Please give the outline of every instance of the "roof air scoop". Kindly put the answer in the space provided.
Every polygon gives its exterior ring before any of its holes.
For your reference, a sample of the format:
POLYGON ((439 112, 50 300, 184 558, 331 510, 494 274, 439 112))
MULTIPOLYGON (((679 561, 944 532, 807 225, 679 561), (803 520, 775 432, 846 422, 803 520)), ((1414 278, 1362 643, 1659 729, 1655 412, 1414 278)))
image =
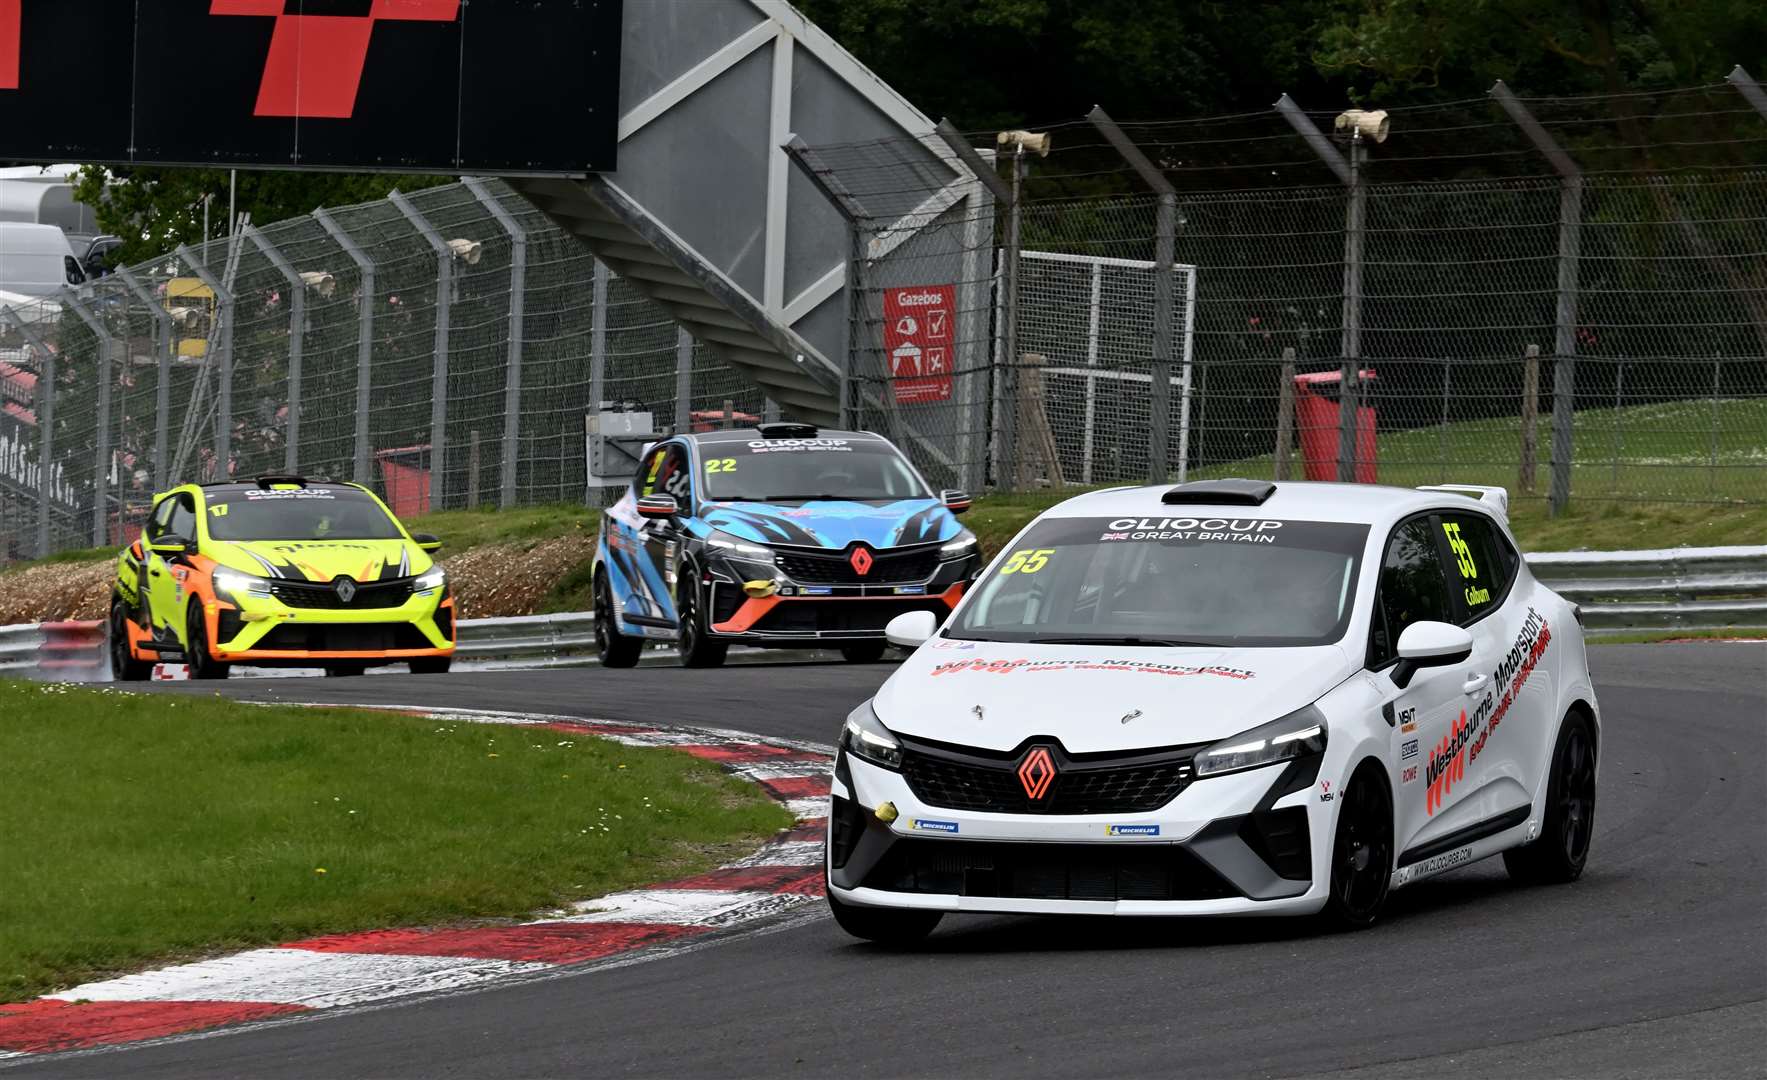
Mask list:
POLYGON ((1162 503, 1172 505, 1193 504, 1261 506, 1277 489, 1277 484, 1270 482, 1234 478, 1217 480, 1199 481, 1181 484, 1166 491, 1161 498, 1162 503))

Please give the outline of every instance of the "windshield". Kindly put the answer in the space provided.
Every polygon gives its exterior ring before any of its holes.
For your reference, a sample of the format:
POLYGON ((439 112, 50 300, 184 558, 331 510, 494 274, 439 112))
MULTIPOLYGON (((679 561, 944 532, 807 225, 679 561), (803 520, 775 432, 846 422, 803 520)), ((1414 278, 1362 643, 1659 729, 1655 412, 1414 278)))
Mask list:
POLYGON ((299 540, 390 540, 404 537, 396 521, 368 494, 353 488, 308 487, 303 489, 210 491, 206 493, 209 537, 221 541, 299 540))
POLYGON ((1127 517, 1051 519, 1036 523, 987 577, 947 631, 948 637, 1036 643, 1139 645, 1294 646, 1330 644, 1342 637, 1349 621, 1367 525, 1248 518, 1127 517))
POLYGON ((699 446, 704 497, 715 501, 800 501, 812 499, 839 499, 861 501, 888 501, 931 497, 925 485, 895 447, 879 439, 805 438, 703 443, 699 446))

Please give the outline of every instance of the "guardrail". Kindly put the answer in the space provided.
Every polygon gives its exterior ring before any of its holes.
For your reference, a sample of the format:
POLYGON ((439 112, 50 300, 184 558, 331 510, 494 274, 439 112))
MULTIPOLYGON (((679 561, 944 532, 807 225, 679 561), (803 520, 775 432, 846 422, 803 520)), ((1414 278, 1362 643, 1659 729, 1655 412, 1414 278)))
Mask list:
MULTIPOLYGON (((1643 631, 1767 629, 1767 545, 1637 551, 1535 553, 1524 557, 1537 578, 1581 607, 1586 633, 1592 637, 1643 631)), ((480 667, 521 667, 582 666, 596 663, 593 612, 459 620, 457 662, 480 667)), ((103 624, 100 620, 0 626, 0 674, 42 673, 75 676, 103 670, 103 624)), ((674 652, 666 647, 647 650, 646 660, 667 660, 674 652)), ((763 650, 734 650, 732 661, 765 657, 763 650)))

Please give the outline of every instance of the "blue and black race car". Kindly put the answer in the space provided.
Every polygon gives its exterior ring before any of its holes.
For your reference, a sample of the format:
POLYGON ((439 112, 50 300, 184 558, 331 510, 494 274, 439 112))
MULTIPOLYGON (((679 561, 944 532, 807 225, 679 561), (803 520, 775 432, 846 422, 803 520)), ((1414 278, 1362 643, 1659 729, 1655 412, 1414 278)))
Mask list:
POLYGON ((955 606, 981 566, 975 537, 953 516, 969 509, 969 496, 953 489, 935 495, 908 459, 889 441, 871 432, 823 431, 805 424, 775 423, 744 429, 675 436, 647 448, 631 485, 602 516, 593 580, 598 652, 606 667, 635 665, 645 640, 674 641, 685 667, 721 665, 731 642, 770 647, 837 647, 850 662, 876 661, 885 651, 884 627, 896 614, 925 609, 942 618, 955 606))

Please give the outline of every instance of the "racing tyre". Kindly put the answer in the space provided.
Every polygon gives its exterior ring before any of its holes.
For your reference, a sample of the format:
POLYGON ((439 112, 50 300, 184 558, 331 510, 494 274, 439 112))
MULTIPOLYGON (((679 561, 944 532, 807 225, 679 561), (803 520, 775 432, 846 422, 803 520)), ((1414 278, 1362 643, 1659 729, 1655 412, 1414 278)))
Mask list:
POLYGON ((916 909, 901 909, 860 906, 843 903, 830 893, 827 898, 833 916, 838 925, 850 935, 888 946, 910 946, 925 939, 942 919, 942 912, 916 909))
POLYGON ((1530 884, 1562 884, 1577 880, 1586 865, 1592 835, 1596 792, 1596 752, 1592 728, 1585 714, 1572 711, 1561 726, 1552 761, 1543 826, 1540 836, 1529 844, 1502 853, 1506 869, 1515 881, 1530 884))
POLYGON ((364 675, 367 665, 359 663, 335 663, 324 667, 324 672, 327 677, 351 677, 364 675))
POLYGON ((644 642, 621 635, 615 626, 614 609, 605 572, 597 570, 593 585, 593 601, 595 617, 594 630, 598 657, 602 666, 610 668, 629 668, 635 666, 640 657, 644 642))
POLYGON ((408 665, 411 673, 420 675, 447 674, 451 668, 452 656, 446 657, 433 657, 417 658, 410 661, 408 665))
POLYGON ((1365 762, 1353 775, 1341 795, 1332 850, 1330 888, 1326 905, 1321 914, 1327 927, 1335 929, 1357 929, 1371 925, 1377 919, 1387 900, 1393 866, 1394 809, 1391 794, 1384 777, 1372 762, 1365 762))
POLYGON ((130 648, 127 625, 130 621, 126 605, 120 599, 113 602, 108 627, 108 647, 113 678, 122 681, 141 681, 149 679, 154 666, 153 662, 134 659, 130 648))
POLYGON ((678 650, 682 666, 691 668, 723 666, 730 643, 712 638, 707 630, 700 610, 699 597, 700 590, 696 587, 695 580, 684 573, 677 597, 678 631, 678 650))
POLYGON ((887 642, 871 642, 867 641, 848 644, 841 646, 840 651, 845 661, 851 663, 873 663, 882 659, 887 647, 887 642))
POLYGON ((231 664, 213 659, 210 649, 202 606, 198 603, 192 603, 188 609, 186 628, 186 658, 190 678, 199 680, 226 679, 230 672, 231 664))

